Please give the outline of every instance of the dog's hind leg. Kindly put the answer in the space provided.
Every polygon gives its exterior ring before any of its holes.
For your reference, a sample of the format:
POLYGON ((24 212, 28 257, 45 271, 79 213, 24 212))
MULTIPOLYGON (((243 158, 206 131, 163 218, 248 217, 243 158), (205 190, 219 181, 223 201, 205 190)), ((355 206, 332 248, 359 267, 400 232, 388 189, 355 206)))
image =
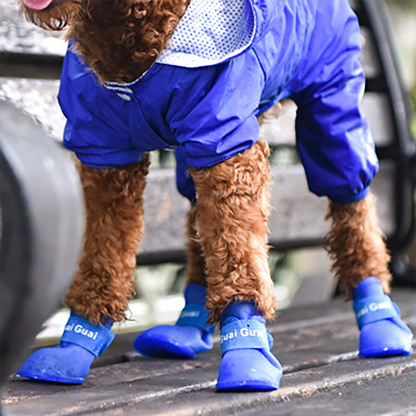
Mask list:
POLYGON ((175 325, 161 325, 148 329, 138 336, 134 343, 136 350, 146 357, 178 358, 194 358, 198 354, 211 349, 213 345, 212 337, 215 327, 207 323, 208 312, 205 307, 206 295, 205 261, 195 228, 195 222, 196 210, 193 206, 188 213, 186 226, 188 239, 186 248, 187 256, 186 286, 184 295, 185 299, 185 306, 181 313, 179 318, 175 325))
POLYGON ((389 293, 391 276, 388 269, 388 262, 390 258, 383 240, 383 234, 378 224, 375 204, 376 200, 374 194, 369 194, 365 199, 349 204, 338 204, 330 202, 326 218, 332 220, 332 225, 328 237, 328 248, 330 256, 333 261, 333 270, 339 282, 340 289, 350 300, 354 289, 361 281, 370 276, 377 276, 381 282, 384 292, 389 293))
POLYGON ((267 333, 264 320, 273 318, 275 311, 274 292, 268 266, 267 223, 269 208, 269 191, 271 176, 268 160, 269 150, 266 141, 260 141, 242 153, 211 167, 190 170, 195 184, 197 197, 196 208, 196 225, 206 261, 207 283, 207 307, 210 312, 211 323, 221 325, 222 357, 217 387, 220 390, 268 390, 278 388, 281 375, 281 366, 270 352, 270 338, 267 333))
POLYGON ((77 384, 82 383, 94 358, 104 352, 114 337, 110 329, 113 323, 124 321, 129 299, 134 293, 134 274, 136 254, 143 229, 143 194, 149 162, 147 153, 141 162, 133 165, 106 169, 96 169, 81 164, 79 169, 85 197, 87 221, 83 253, 77 274, 65 298, 65 304, 71 308, 71 315, 61 339, 61 344, 57 347, 38 350, 27 359, 18 372, 19 375, 41 380, 77 384))
POLYGON ((193 284, 198 284, 204 287, 207 285, 205 270, 205 261, 202 249, 196 229, 195 223, 196 219, 196 210, 193 206, 188 213, 187 218, 187 242, 186 246, 187 258, 186 281, 186 285, 193 284))
POLYGON ((373 356, 407 354, 411 353, 413 336, 410 330, 401 319, 399 311, 396 305, 392 303, 388 295, 391 277, 388 267, 389 255, 384 244, 382 231, 379 226, 376 211, 376 198, 370 193, 367 197, 357 202, 346 204, 338 204, 331 202, 328 209, 327 218, 332 220, 332 226, 328 236, 329 242, 329 252, 333 262, 333 269, 339 281, 340 289, 348 299, 353 299, 357 320, 360 330, 360 356, 373 356))

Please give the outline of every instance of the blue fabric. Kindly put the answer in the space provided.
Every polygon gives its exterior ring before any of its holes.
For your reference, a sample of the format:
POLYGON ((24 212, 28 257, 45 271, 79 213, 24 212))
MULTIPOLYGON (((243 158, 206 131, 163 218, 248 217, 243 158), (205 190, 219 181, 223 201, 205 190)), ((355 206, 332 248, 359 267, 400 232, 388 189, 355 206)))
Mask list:
POLYGON ((409 355, 412 350, 413 335, 411 331, 401 318, 399 309, 383 291, 380 279, 373 276, 365 279, 358 284, 352 294, 357 321, 360 330, 359 355, 365 357, 402 355, 409 355))
POLYGON ((184 152, 178 150, 175 152, 176 162, 176 183, 177 189, 179 193, 188 199, 193 204, 191 205, 196 205, 196 191, 194 182, 192 177, 188 171, 188 166, 184 152))
POLYGON ((231 350, 242 349, 259 349, 270 350, 267 331, 265 325, 253 319, 247 320, 236 320, 222 327, 220 340, 222 352, 222 355, 231 350))
MULTIPOLYGON (((89 351, 96 357, 100 356, 108 347, 116 336, 107 327, 100 325, 94 325, 90 322, 78 316, 71 314, 71 315, 65 327, 64 333, 61 338, 61 342, 75 344, 89 351)), ((106 325, 111 327, 111 324, 106 325)))
POLYGON ((389 318, 400 317, 394 305, 389 296, 385 295, 380 296, 373 296, 358 300, 354 302, 354 310, 356 314, 357 322, 360 329, 365 325, 369 323, 378 321, 389 318))
POLYGON ((135 349, 141 354, 147 357, 174 358, 187 358, 194 359, 197 354, 210 350, 213 346, 212 335, 215 330, 215 326, 207 323, 207 318, 208 312, 205 308, 206 292, 206 288, 198 284, 189 284, 185 289, 185 306, 176 324, 177 325, 161 325, 148 329, 138 336, 134 342, 135 349))
POLYGON ((190 284, 186 286, 184 294, 185 300, 185 306, 180 315, 176 324, 176 326, 190 326, 198 328, 205 332, 212 334, 215 332, 216 326, 207 323, 209 311, 205 306, 206 302, 206 289, 204 286, 197 284, 190 284))
POLYGON ((262 349, 235 349, 227 352, 222 358, 218 375, 218 379, 216 387, 217 391, 261 391, 274 390, 279 388, 283 371, 280 363, 273 355, 270 351, 262 349))
POLYGON ((67 323, 59 345, 51 348, 42 348, 33 353, 23 364, 17 372, 18 375, 32 379, 53 382, 75 384, 82 384, 87 376, 91 365, 94 359, 103 353, 114 339, 114 334, 110 331, 113 321, 105 316, 102 320, 102 325, 96 326, 71 312, 71 315, 67 323))
POLYGON ((191 283, 186 286, 186 287, 184 291, 184 296, 186 304, 190 303, 191 304, 196 304, 200 305, 205 306, 206 302, 206 287, 203 286, 199 284, 191 283))
POLYGON ((363 280, 357 285, 353 291, 352 296, 353 301, 359 300, 366 297, 373 296, 379 296, 384 295, 384 292, 381 283, 380 279, 374 276, 372 276, 363 280))
POLYGON ((43 348, 36 351, 26 360, 17 372, 18 375, 37 380, 69 384, 82 384, 87 376, 91 365, 96 356, 82 347, 71 343, 61 343, 60 345, 50 348, 43 348))
POLYGON ((236 320, 245 320, 254 319, 261 323, 265 325, 266 320, 256 308, 254 301, 237 302, 233 301, 226 307, 220 319, 222 327, 236 320))
POLYGON ((99 168, 135 163, 140 160, 143 152, 163 148, 175 148, 181 163, 178 182, 181 193, 194 200, 193 183, 186 176, 187 166, 200 168, 213 165, 244 151, 259 140, 259 128, 256 117, 283 98, 292 98, 299 107, 296 125, 298 150, 306 172, 310 190, 320 196, 325 195, 339 203, 353 202, 365 196, 369 185, 378 168, 373 141, 366 119, 360 112, 359 103, 364 91, 364 75, 358 60, 361 42, 358 22, 346 0, 260 0, 250 2, 255 18, 255 32, 251 45, 238 56, 216 65, 192 68, 156 63, 139 80, 127 85, 106 84, 101 86, 96 77, 70 49, 64 63, 59 99, 64 113, 68 120, 63 141, 69 149, 75 151, 82 163, 99 168))
POLYGON ((235 349, 256 348, 263 348, 268 351, 273 347, 273 337, 267 332, 265 319, 257 310, 253 301, 247 302, 231 302, 226 308, 220 318, 221 324, 221 338, 222 354, 224 355, 226 351, 235 349), (255 347, 254 344, 264 344, 263 338, 266 339, 265 347, 255 347), (257 337, 261 339, 256 340, 257 337))
POLYGON ((181 313, 176 324, 178 326, 191 326, 199 328, 204 331, 211 333, 215 333, 215 326, 207 324, 208 311, 203 305, 197 304, 187 303, 181 313))
POLYGON ((281 365, 271 352, 273 341, 271 335, 267 333, 264 317, 259 312, 256 308, 254 302, 231 302, 221 316, 221 338, 222 356, 216 388, 220 391, 228 391, 232 390, 243 391, 254 391, 273 390, 279 388, 282 371, 281 365))

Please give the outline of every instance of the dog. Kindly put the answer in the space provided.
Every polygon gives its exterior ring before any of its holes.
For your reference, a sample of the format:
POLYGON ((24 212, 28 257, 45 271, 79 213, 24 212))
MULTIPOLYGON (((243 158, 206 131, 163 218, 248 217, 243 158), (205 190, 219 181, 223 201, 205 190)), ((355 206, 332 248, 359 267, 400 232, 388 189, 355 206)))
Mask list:
POLYGON ((143 228, 143 192, 149 165, 148 151, 164 148, 176 150, 178 191, 190 200, 187 228, 189 240, 187 248, 188 264, 184 309, 175 325, 156 326, 136 337, 135 348, 146 357, 193 357, 212 348, 212 332, 220 326, 222 353, 217 390, 272 390, 278 388, 283 369, 270 351, 271 338, 266 329, 266 321, 274 317, 276 307, 267 259, 270 172, 268 143, 259 138, 259 125, 264 115, 280 101, 291 97, 298 106, 296 125, 298 149, 312 193, 330 198, 327 217, 332 223, 328 238, 334 273, 347 300, 352 298, 360 331, 360 356, 410 354, 412 335, 388 296, 391 277, 388 268, 389 256, 376 218, 375 199, 368 188, 379 167, 367 121, 358 108, 366 80, 359 62, 360 38, 358 21, 346 0, 127 0, 20 0, 22 11, 30 21, 43 28, 55 30, 65 29, 69 47, 62 72, 59 102, 67 120, 63 144, 77 154, 86 203, 87 224, 83 254, 78 271, 64 301, 72 312, 59 346, 38 350, 24 363, 17 374, 35 379, 76 384, 83 382, 95 357, 104 352, 112 340, 111 325, 123 321, 133 289, 135 258, 143 228))

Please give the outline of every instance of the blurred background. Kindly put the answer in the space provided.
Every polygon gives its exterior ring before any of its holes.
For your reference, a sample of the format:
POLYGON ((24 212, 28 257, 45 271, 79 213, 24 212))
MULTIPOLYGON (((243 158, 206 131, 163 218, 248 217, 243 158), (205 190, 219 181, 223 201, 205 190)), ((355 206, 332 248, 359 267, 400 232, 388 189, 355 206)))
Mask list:
MULTIPOLYGON (((411 92, 414 108, 416 103, 416 0, 386 0, 391 19, 394 39, 397 46, 397 56, 401 64, 405 81, 411 92)), ((412 128, 414 136, 416 132, 416 111, 413 119, 412 128)))
MULTIPOLYGON (((304 250, 296 250, 285 252, 271 252, 270 265, 279 309, 308 304, 324 302, 334 296, 335 286, 330 270, 330 264, 324 247, 304 250)), ((155 324, 175 321, 183 305, 182 293, 184 284, 184 264, 168 264, 138 267, 136 271, 137 287, 136 299, 131 302, 129 321, 115 328, 116 333, 138 331, 155 324)), ((59 81, 26 80, 10 78, 0 78, 0 98, 16 103, 31 114, 34 119, 44 127, 50 136, 58 140, 62 135, 64 120, 57 107, 55 97, 59 81), (42 83, 42 100, 39 100, 40 83, 42 83), (49 111, 52 106, 55 110, 49 111)), ((416 0, 386 0, 390 15, 394 38, 397 48, 397 57, 400 62, 406 84, 411 91, 414 107, 416 109, 416 0)), ((58 34, 50 34, 46 37, 39 31, 16 17, 16 8, 10 0, 8 7, 1 6, 0 21, 0 49, 17 51, 29 48, 33 52, 63 54, 67 47, 58 34)), ((36 341, 36 346, 44 346, 58 341, 69 314, 68 310, 62 309, 46 322, 36 341)), ((153 169, 159 165, 172 166, 172 157, 168 155, 161 157, 153 155, 153 169)), ((409 259, 416 266, 416 248, 414 240, 409 250, 409 259)), ((291 163, 292 154, 280 153, 278 163, 291 163)), ((412 125, 413 132, 416 137, 416 113, 415 110, 412 125)))
MULTIPOLYGON (((411 126, 414 138, 416 135, 416 0, 386 0, 391 20, 395 44, 397 45, 397 58, 401 66, 406 84, 410 91, 413 103, 413 118, 411 126)), ((416 265, 416 234, 409 249, 409 257, 413 265, 416 265)), ((416 170, 416 166, 413 168, 416 170)))

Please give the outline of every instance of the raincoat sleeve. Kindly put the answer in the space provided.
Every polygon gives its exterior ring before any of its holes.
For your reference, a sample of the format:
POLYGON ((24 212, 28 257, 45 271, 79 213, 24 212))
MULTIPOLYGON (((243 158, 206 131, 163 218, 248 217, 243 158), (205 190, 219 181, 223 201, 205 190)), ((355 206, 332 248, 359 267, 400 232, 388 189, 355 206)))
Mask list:
MULTIPOLYGON (((329 33, 315 29, 309 50, 309 64, 302 68, 299 79, 306 87, 299 91, 295 100, 298 106, 296 125, 298 151, 305 169, 310 190, 318 196, 327 196, 333 201, 339 203, 352 203, 367 196, 369 186, 378 169, 378 162, 375 152, 373 139, 366 119, 360 110, 359 103, 364 93, 365 79, 359 60, 361 38, 357 19, 345 1, 336 0, 332 3, 339 7, 338 14, 327 16, 322 12, 317 18, 331 20, 333 33, 338 33, 335 37, 329 33), (319 65, 319 60, 325 64, 319 65), (318 69, 320 73, 314 73, 318 69)), ((318 28, 320 23, 318 20, 316 24, 318 28)), ((327 30, 332 31, 330 26, 327 30)))
POLYGON ((75 53, 68 49, 64 62, 61 78, 61 83, 58 98, 61 108, 67 120, 64 132, 64 144, 69 150, 74 151, 82 163, 92 167, 101 168, 132 164, 141 160, 142 153, 133 146, 130 131, 128 117, 124 116, 129 113, 126 108, 127 103, 112 92, 100 85, 97 78, 80 59, 75 53))

